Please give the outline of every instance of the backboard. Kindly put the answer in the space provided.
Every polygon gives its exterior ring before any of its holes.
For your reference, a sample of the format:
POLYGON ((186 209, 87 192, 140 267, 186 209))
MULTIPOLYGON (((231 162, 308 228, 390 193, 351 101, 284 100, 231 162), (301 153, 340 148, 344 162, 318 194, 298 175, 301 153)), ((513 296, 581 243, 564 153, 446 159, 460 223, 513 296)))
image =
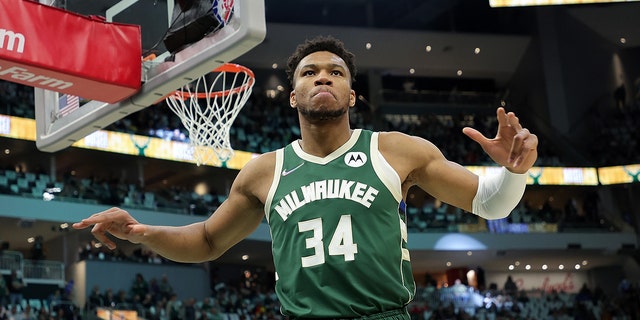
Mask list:
POLYGON ((175 0, 68 0, 64 1, 40 0, 41 4, 61 3, 64 9, 85 15, 96 15, 105 17, 109 21, 141 25, 142 53, 154 53, 157 58, 147 61, 141 62, 142 76, 140 90, 130 97, 117 103, 110 104, 105 102, 80 100, 80 107, 65 113, 58 112, 66 98, 53 91, 35 88, 36 128, 36 145, 41 151, 54 152, 68 147, 78 140, 127 116, 160 101, 168 94, 218 67, 224 63, 231 61, 249 51, 263 41, 266 33, 264 0, 247 0, 223 1, 227 3, 233 3, 233 13, 224 26, 195 43, 175 53, 171 59, 162 42, 164 36, 171 23, 175 0))

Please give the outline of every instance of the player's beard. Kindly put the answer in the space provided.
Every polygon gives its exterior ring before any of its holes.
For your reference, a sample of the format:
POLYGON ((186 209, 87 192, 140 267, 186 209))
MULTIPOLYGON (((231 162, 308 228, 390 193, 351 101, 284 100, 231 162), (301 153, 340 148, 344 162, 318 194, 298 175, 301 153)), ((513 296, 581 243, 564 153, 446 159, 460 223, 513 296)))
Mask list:
POLYGON ((307 119, 311 121, 325 121, 338 119, 346 113, 348 109, 344 108, 339 109, 335 110, 313 110, 306 108, 302 108, 298 107, 298 112, 307 119))

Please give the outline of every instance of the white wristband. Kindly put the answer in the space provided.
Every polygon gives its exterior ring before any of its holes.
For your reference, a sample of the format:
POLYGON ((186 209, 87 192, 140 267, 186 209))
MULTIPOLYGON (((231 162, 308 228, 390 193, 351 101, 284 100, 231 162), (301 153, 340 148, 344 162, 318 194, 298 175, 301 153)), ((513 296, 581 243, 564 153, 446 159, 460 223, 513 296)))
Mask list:
POLYGON ((527 173, 521 174, 513 173, 502 167, 499 173, 491 176, 480 176, 479 179, 478 189, 472 203, 472 212, 481 217, 489 220, 507 217, 520 201, 524 193, 526 185, 527 173))

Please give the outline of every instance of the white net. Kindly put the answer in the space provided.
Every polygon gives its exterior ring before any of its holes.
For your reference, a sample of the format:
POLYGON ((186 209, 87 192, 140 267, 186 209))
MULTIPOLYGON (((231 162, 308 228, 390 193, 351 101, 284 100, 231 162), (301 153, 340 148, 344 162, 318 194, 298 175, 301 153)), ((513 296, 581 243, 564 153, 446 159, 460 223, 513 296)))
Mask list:
POLYGON ((166 98, 166 102, 174 113, 179 116, 184 127, 188 130, 192 156, 197 165, 223 163, 228 160, 234 155, 234 151, 230 144, 230 128, 242 108, 250 96, 255 81, 252 71, 245 67, 234 64, 224 64, 211 73, 204 75, 188 85, 178 90, 173 94, 166 98))

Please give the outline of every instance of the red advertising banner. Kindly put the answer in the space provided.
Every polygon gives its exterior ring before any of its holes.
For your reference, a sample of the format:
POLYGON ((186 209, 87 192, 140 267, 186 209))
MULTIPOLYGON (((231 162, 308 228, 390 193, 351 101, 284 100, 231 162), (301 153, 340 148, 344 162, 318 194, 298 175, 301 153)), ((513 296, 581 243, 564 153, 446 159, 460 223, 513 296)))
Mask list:
POLYGON ((28 0, 0 0, 0 79, 40 88, 78 96, 91 100, 96 100, 111 103, 121 101, 138 91, 141 85, 141 37, 140 26, 107 22, 92 17, 84 16, 28 0))

